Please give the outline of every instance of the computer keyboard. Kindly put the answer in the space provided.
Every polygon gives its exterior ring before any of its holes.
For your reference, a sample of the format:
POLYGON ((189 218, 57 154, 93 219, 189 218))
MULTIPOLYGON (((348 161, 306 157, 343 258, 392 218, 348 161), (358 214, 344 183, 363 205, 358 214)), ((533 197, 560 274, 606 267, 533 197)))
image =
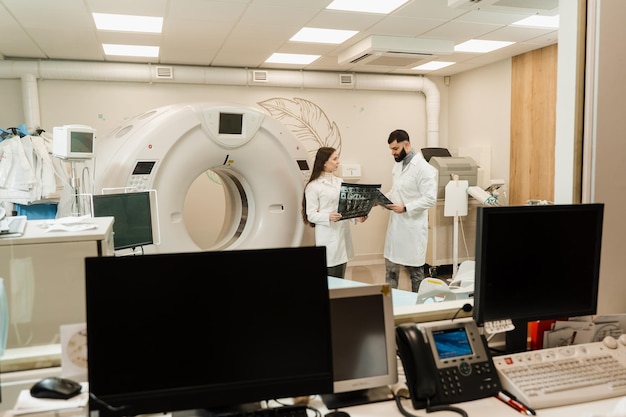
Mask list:
POLYGON ((521 402, 534 409, 553 407, 626 395, 626 337, 620 337, 619 341, 608 335, 603 342, 598 342, 545 349, 498 356, 493 358, 494 364, 498 372, 503 388, 515 396, 521 402))
POLYGON ((228 411, 216 413, 210 413, 210 417, 308 417, 307 411, 308 407, 305 405, 295 404, 297 405, 289 405, 257 409, 249 411, 228 411))

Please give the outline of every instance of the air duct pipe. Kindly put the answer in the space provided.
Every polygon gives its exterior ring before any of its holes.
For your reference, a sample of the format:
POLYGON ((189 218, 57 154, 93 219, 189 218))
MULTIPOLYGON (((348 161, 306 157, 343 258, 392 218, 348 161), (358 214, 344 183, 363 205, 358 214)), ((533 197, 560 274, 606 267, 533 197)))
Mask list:
POLYGON ((31 73, 26 73, 21 76, 22 97, 23 103, 23 110, 25 118, 25 124, 28 132, 31 132, 41 127, 38 86, 36 77, 31 73))
POLYGON ((100 63, 61 61, 0 61, 0 79, 21 78, 25 113, 28 128, 40 128, 39 105, 36 82, 36 78, 62 80, 135 82, 183 84, 227 85, 308 88, 315 88, 390 91, 413 91, 422 92, 426 98, 427 128, 427 147, 439 147, 439 135, 440 96, 436 85, 430 80, 423 76, 358 73, 351 74, 309 71, 277 70, 253 70, 242 68, 183 66, 166 66, 147 64, 117 63, 100 63), (352 82, 342 84, 341 77, 347 75, 352 82))

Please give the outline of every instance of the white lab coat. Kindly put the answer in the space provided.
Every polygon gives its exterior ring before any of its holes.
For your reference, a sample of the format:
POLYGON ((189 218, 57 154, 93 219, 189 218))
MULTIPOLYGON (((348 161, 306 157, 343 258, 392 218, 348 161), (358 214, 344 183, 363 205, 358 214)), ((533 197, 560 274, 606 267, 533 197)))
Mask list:
POLYGON ((306 212, 308 220, 315 225, 315 236, 316 246, 326 246, 327 266, 331 267, 348 262, 353 256, 353 247, 350 229, 350 219, 333 222, 328 221, 330 213, 337 212, 339 200, 339 196, 342 180, 331 173, 325 173, 318 178, 308 184, 305 190, 306 202, 306 212))
POLYGON ((428 235, 428 209, 436 205, 437 193, 437 170, 424 159, 421 153, 417 153, 404 168, 402 161, 395 164, 392 170, 392 188, 386 195, 392 202, 405 204, 406 209, 405 213, 390 212, 388 225, 384 248, 384 257, 397 264, 409 266, 421 266, 425 264, 428 235))
POLYGON ((55 170, 45 142, 43 137, 39 136, 15 136, 0 142, 0 201, 6 201, 21 204, 29 204, 47 197, 56 192, 55 170))

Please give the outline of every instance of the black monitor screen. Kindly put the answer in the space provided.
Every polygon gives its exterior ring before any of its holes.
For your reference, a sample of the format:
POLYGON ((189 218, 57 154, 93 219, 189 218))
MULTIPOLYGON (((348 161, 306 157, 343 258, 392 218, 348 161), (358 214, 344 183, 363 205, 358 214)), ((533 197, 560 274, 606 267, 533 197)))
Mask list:
POLYGON ((192 409, 212 409, 265 400, 332 392, 333 384, 329 297, 325 247, 298 247, 293 248, 259 249, 91 258, 86 258, 86 297, 88 344, 88 377, 91 397, 90 410, 98 409, 101 415, 132 415, 192 409))
POLYGON ((477 211, 475 289, 473 317, 479 323, 507 319, 522 322, 596 314, 597 305, 603 214, 604 204, 574 204, 569 205, 512 206, 506 207, 479 207, 477 211))
POLYGON ((243 132, 243 114, 239 113, 224 113, 220 112, 219 117, 219 121, 218 134, 228 134, 241 135, 243 132))
POLYGON ((93 198, 93 209, 95 217, 114 216, 113 233, 114 247, 116 250, 143 246, 153 244, 153 236, 150 196, 148 191, 140 192, 94 195, 93 198))

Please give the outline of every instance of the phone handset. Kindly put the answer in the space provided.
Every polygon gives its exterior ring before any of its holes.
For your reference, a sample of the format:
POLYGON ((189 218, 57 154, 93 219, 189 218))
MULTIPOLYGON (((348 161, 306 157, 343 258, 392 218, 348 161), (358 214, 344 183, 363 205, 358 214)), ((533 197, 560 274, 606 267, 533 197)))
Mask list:
POLYGON ((416 409, 426 408, 428 399, 434 398, 436 394, 435 378, 437 377, 432 360, 432 355, 428 346, 426 346, 422 333, 415 324, 402 324, 396 327, 396 339, 398 354, 400 358, 404 369, 413 406, 416 409))

